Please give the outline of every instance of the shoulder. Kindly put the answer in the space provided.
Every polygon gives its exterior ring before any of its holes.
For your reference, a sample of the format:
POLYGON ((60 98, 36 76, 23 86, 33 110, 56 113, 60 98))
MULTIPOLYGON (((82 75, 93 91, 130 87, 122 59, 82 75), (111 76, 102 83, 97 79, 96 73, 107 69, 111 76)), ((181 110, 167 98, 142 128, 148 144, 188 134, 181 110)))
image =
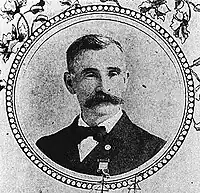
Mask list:
POLYGON ((140 148, 140 150, 145 152, 146 154, 148 151, 148 154, 155 154, 165 145, 166 141, 163 139, 153 134, 149 133, 149 132, 133 123, 132 122, 126 114, 125 112, 124 118, 121 120, 121 124, 124 125, 124 129, 126 129, 126 139, 127 143, 131 148, 131 146, 135 146, 137 143, 138 148, 140 148))
POLYGON ((41 151, 47 155, 51 152, 51 153, 59 149, 61 148, 59 147, 62 147, 64 140, 65 142, 64 138, 68 136, 70 136, 66 134, 69 133, 69 127, 67 127, 61 130, 56 133, 50 135, 44 136, 37 140, 36 145, 41 151))
POLYGON ((50 153, 48 152, 58 151, 59 148, 61 150, 63 147, 68 145, 73 142, 73 141, 75 137, 75 133, 73 132, 74 128, 74 121, 72 124, 67 127, 66 127, 62 129, 57 132, 50 135, 44 136, 39 139, 36 141, 36 145, 43 153, 48 154, 50 153))
POLYGON ((152 134, 145 130, 137 126, 136 125, 137 129, 138 139, 140 142, 140 143, 144 144, 144 148, 150 152, 153 151, 156 153, 156 151, 160 150, 165 144, 166 142, 165 140, 153 134, 152 134))

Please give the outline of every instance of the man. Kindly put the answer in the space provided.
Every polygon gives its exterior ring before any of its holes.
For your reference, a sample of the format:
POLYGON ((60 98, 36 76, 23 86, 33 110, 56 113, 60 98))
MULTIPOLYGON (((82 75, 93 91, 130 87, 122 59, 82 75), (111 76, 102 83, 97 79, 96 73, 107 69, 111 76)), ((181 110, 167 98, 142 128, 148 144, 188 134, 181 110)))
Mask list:
POLYGON ((144 163, 151 158, 163 147, 166 142, 142 129, 132 123, 125 112, 121 107, 123 103, 122 95, 126 89, 129 76, 126 66, 123 50, 120 43, 109 37, 105 37, 101 35, 91 34, 81 37, 71 44, 67 51, 67 56, 68 72, 65 72, 64 79, 66 86, 70 93, 77 96, 81 109, 81 113, 76 117, 71 125, 63 129, 52 135, 43 137, 36 142, 36 144, 42 152, 55 162, 69 169, 82 173, 94 175, 98 175, 99 162, 102 160, 108 163, 109 175, 115 175, 130 171, 144 163))

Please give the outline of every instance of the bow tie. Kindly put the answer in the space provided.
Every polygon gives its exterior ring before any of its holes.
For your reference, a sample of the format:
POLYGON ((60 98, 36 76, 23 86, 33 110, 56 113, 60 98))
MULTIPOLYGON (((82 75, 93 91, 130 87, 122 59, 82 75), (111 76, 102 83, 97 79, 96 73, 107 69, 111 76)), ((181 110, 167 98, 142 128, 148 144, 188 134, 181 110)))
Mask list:
POLYGON ((106 134, 106 128, 104 126, 100 126, 88 127, 78 126, 77 131, 77 133, 79 137, 80 141, 81 141, 86 138, 90 136, 92 136, 94 140, 98 141, 99 142, 103 141, 105 136, 106 136, 107 132, 106 134))

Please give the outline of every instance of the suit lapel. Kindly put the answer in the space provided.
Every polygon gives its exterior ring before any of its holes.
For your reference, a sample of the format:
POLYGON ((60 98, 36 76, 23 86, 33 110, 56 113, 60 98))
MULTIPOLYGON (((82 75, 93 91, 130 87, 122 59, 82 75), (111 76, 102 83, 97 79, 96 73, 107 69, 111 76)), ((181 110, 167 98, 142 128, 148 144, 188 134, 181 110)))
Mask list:
POLYGON ((137 136, 137 129, 134 125, 129 119, 125 112, 123 110, 123 115, 110 132, 106 137, 104 141, 98 144, 86 157, 81 163, 80 160, 78 146, 78 141, 76 131, 78 124, 78 116, 74 121, 70 127, 70 132, 71 130, 70 136, 68 133, 68 140, 70 138, 71 143, 69 143, 66 151, 67 157, 67 163, 65 158, 66 167, 75 171, 81 172, 82 173, 94 175, 98 175, 97 171, 99 164, 98 159, 110 159, 109 165, 110 175, 114 175, 123 171, 130 170, 129 166, 134 167, 135 161, 137 162, 138 159, 133 159, 135 154, 137 156, 140 149, 141 143, 136 136, 137 136), (128 142, 127 139, 130 139, 130 134, 131 132, 131 148, 130 145, 130 140, 128 142), (112 147, 106 150, 105 145, 112 147))
POLYGON ((116 156, 119 155, 119 151, 120 149, 124 149, 124 143, 123 130, 121 122, 123 122, 126 115, 123 113, 122 117, 120 119, 113 128, 110 133, 107 134, 104 141, 99 143, 86 157, 83 161, 82 163, 82 167, 84 171, 85 169, 84 173, 95 174, 93 173, 97 174, 96 172, 98 168, 99 163, 98 160, 101 159, 108 159, 110 160, 110 164, 112 164, 112 160, 115 159, 116 156))

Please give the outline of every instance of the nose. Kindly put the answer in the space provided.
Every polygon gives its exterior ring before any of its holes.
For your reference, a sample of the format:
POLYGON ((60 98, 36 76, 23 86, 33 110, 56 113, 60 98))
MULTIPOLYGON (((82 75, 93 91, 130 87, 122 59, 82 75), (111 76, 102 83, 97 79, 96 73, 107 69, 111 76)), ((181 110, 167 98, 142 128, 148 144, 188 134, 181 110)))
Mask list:
POLYGON ((103 76, 99 79, 99 83, 96 89, 96 91, 100 91, 99 90, 106 92, 109 92, 111 87, 111 86, 110 82, 109 77, 103 76))

